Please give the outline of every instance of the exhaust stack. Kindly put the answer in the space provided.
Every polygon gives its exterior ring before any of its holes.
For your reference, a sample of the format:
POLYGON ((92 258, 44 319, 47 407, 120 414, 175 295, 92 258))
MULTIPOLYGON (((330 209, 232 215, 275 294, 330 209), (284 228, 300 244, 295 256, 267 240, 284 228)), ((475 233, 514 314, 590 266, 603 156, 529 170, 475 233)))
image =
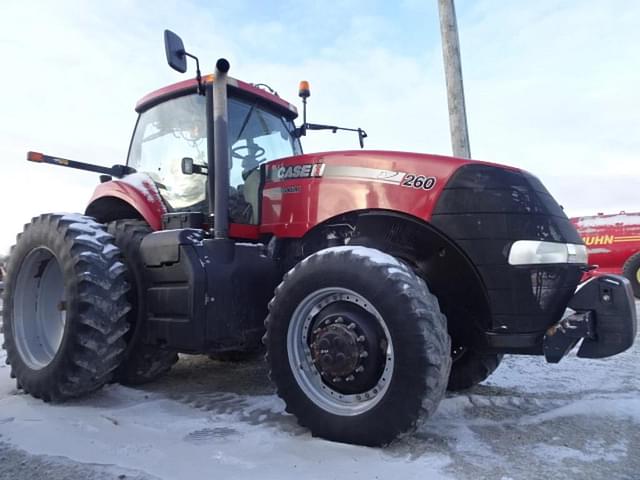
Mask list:
POLYGON ((229 222, 228 217, 229 177, 228 119, 227 84, 227 73, 231 65, 226 59, 222 58, 216 62, 216 67, 212 98, 213 110, 214 168, 208 168, 209 199, 214 199, 213 211, 214 215, 214 239, 228 239, 229 222))

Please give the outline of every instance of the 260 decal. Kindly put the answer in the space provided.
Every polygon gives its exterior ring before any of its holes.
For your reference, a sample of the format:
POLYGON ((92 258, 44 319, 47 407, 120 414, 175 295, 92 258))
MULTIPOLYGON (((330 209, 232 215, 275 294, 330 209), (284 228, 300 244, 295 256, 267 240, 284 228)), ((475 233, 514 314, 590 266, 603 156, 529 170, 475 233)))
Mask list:
POLYGON ((406 174, 401 183, 401 186, 419 189, 425 190, 429 190, 433 189, 436 184, 436 178, 431 176, 418 175, 417 174, 406 174))

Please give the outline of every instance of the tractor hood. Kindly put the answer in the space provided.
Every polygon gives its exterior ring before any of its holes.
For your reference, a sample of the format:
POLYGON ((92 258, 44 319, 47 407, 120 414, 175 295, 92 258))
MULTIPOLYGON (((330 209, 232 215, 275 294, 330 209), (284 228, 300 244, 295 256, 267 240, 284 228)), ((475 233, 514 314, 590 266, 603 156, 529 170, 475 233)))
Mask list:
POLYGON ((314 226, 326 220, 347 212, 372 209, 384 209, 403 213, 429 221, 442 191, 456 172, 465 165, 481 165, 486 167, 520 174, 520 170, 509 167, 445 156, 404 152, 356 150, 352 151, 324 152, 291 157, 270 162, 265 165, 265 180, 263 192, 262 231, 287 236, 301 236, 314 226))

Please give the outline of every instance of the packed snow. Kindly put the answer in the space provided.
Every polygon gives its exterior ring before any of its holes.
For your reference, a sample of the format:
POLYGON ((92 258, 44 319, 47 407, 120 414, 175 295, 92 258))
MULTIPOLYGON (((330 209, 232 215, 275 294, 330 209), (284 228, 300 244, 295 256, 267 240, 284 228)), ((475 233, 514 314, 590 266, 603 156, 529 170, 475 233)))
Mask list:
POLYGON ((353 246, 348 245, 344 246, 339 246, 331 247, 318 251, 313 255, 318 256, 329 254, 344 252, 351 252, 352 255, 367 259, 373 263, 383 265, 392 265, 404 268, 406 268, 397 258, 379 250, 368 247, 360 246, 353 246))
POLYGON ((18 392, 0 353, 0 455, 0 477, 6 470, 25 478, 36 478, 30 471, 44 461, 48 472, 63 472, 54 478, 107 478, 105 471, 121 478, 159 479, 248 478, 450 479, 564 479, 640 479, 640 377, 638 373, 640 347, 637 343, 630 351, 605 360, 585 360, 571 356, 552 366, 539 357, 507 357, 488 381, 464 393, 447 395, 436 414, 417 431, 380 450, 334 443, 311 437, 284 409, 267 378, 266 367, 260 359, 245 363, 222 363, 203 357, 184 356, 168 376, 153 384, 134 389, 113 384, 84 399, 57 405, 49 405, 18 392))
POLYGON ((142 193, 149 202, 159 204, 164 208, 163 202, 155 184, 149 175, 142 173, 134 173, 125 176, 119 180, 124 182, 132 186, 142 193))

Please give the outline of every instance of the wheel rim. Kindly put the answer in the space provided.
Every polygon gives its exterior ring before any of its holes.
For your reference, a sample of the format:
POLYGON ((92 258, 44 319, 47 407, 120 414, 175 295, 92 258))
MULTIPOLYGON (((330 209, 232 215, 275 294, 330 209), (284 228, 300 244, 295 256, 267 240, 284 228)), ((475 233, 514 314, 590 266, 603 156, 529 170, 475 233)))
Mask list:
POLYGON ((348 289, 332 287, 318 290, 308 295, 298 306, 292 315, 287 334, 287 347, 289 363, 298 385, 310 400, 325 411, 342 416, 354 416, 370 410, 383 398, 391 382, 394 366, 394 352, 390 334, 382 316, 366 298, 348 289))
POLYGON ((61 345, 66 323, 66 305, 64 299, 64 285, 62 271, 58 261, 51 251, 42 247, 33 250, 27 255, 22 264, 17 278, 13 304, 13 333, 16 347, 21 358, 28 367, 35 370, 39 370, 49 365, 56 355, 61 345))
POLYGON ((640 283, 640 267, 638 270, 637 268, 636 275, 636 280, 639 285, 640 283))

